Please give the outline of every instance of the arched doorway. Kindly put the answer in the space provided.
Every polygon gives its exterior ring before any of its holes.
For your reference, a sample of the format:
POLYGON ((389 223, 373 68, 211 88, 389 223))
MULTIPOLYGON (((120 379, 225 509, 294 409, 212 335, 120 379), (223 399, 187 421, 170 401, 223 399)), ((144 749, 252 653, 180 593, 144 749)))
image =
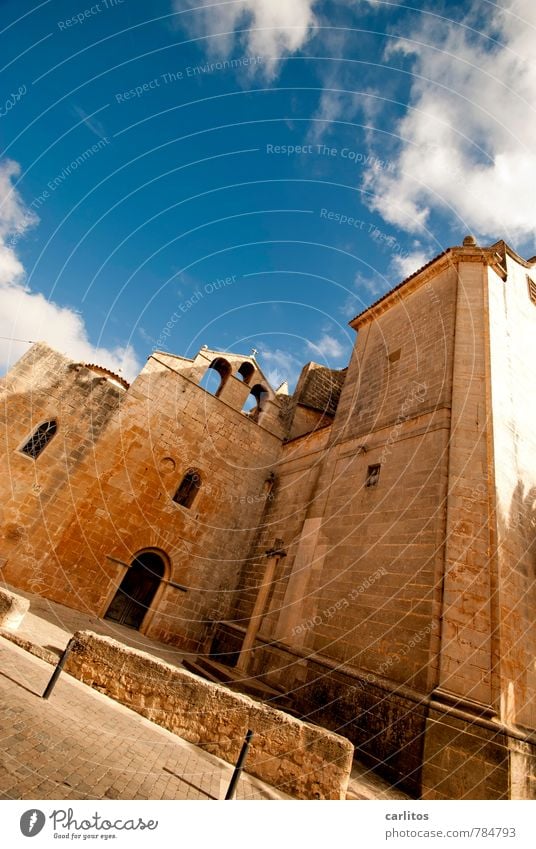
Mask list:
POLYGON ((165 563, 160 555, 152 551, 148 551, 137 555, 128 569, 106 613, 104 618, 138 630, 141 626, 144 618, 153 601, 165 572, 165 563))

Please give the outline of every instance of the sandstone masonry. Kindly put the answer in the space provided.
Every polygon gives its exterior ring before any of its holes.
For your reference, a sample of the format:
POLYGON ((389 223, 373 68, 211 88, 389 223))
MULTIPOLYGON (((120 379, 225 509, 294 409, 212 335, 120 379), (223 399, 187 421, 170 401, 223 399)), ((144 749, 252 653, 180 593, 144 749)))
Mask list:
POLYGON ((41 343, 31 348, 2 381, 0 568, 4 582, 139 629, 148 635, 202 655, 243 680, 249 678, 287 697, 295 712, 350 738, 361 758, 413 794, 425 798, 536 798, 536 649, 536 439, 534 427, 536 305, 533 298, 536 259, 525 261, 502 241, 484 249, 471 240, 445 251, 354 319, 357 341, 348 369, 334 371, 314 363, 306 365, 293 395, 271 388, 255 358, 204 349, 192 360, 156 351, 131 386, 98 366, 71 362, 41 343))

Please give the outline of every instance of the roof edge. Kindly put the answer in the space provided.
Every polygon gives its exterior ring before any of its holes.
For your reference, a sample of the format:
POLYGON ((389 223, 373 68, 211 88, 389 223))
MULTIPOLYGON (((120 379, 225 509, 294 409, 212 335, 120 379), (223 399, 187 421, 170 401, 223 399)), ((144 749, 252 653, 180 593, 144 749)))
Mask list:
POLYGON ((121 385, 124 389, 128 390, 130 388, 130 384, 125 378, 109 369, 108 368, 95 363, 90 363, 84 362, 80 364, 84 366, 84 367, 92 370, 104 376, 111 378, 121 385))
POLYGON ((368 317, 372 317, 380 306, 384 306, 394 295, 414 281, 437 264, 446 265, 448 260, 472 259, 476 260, 483 259, 490 265, 497 265, 502 272, 505 270, 501 268, 502 255, 507 254, 518 263, 526 268, 532 268, 536 262, 536 256, 526 261, 503 240, 499 240, 488 247, 472 246, 454 246, 447 248, 424 265, 416 270, 354 317, 348 324, 355 329, 368 317))

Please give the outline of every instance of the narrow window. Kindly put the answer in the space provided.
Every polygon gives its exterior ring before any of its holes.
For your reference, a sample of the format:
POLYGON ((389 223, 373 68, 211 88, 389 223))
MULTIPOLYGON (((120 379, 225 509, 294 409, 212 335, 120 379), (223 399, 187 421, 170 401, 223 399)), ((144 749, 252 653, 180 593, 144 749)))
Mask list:
POLYGON ((377 485, 379 480, 381 466, 380 464, 376 464, 368 467, 366 479, 365 484, 366 487, 373 487, 377 485))
POLYGON ((37 459, 57 432, 57 424, 56 420, 51 420, 40 424, 20 450, 25 454, 33 459, 37 459))
POLYGON ((532 302, 536 305, 536 284, 531 278, 527 276, 528 287, 529 291, 529 296, 532 302))
POLYGON ((199 472, 192 469, 187 472, 173 498, 173 501, 179 505, 189 509, 191 508, 195 500, 201 486, 201 478, 199 472))

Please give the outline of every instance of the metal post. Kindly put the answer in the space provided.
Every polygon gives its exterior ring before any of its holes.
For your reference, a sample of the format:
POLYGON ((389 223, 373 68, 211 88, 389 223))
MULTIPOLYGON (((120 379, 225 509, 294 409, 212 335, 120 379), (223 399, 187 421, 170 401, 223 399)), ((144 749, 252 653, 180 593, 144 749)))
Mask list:
POLYGON ((73 638, 71 638, 68 643, 52 675, 42 696, 43 699, 48 699, 53 691, 55 686, 64 667, 71 649, 73 648, 74 642, 73 638))
POLYGON ((248 730, 246 736, 245 741, 242 747, 229 787, 226 795, 225 800, 233 800, 235 795, 236 790, 239 779, 243 770, 244 764, 247 757, 254 733, 252 730, 248 730))

